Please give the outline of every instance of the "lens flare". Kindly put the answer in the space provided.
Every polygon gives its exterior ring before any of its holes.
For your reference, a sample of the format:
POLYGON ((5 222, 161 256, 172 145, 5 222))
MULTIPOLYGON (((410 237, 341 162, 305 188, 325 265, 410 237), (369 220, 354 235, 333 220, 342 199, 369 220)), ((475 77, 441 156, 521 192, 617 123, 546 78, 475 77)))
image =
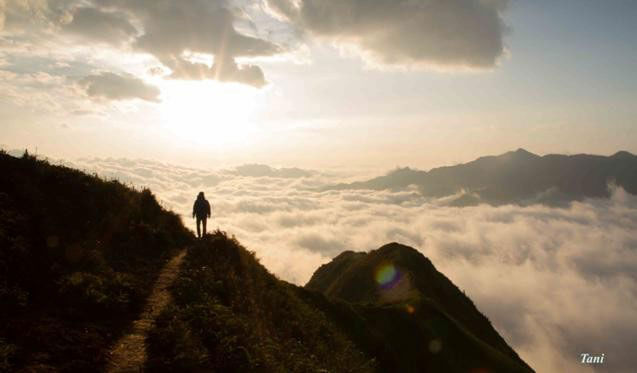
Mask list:
POLYGON ((434 339, 430 341, 429 345, 429 349, 431 353, 435 354, 439 353, 442 349, 442 341, 439 339, 434 339))
POLYGON ((395 283, 398 277, 398 272, 395 267, 391 263, 382 265, 376 270, 375 277, 376 282, 383 288, 390 287, 395 283))

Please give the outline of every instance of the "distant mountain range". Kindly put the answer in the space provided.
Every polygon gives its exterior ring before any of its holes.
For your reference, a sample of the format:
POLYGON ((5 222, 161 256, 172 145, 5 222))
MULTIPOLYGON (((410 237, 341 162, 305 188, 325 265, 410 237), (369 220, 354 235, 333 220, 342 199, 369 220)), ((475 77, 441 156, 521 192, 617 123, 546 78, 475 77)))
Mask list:
POLYGON ((609 185, 614 184, 621 187, 630 194, 637 194, 637 156, 625 151, 621 151, 609 157, 583 154, 575 155, 550 155, 540 156, 521 149, 496 156, 486 156, 465 164, 436 168, 429 171, 424 171, 407 168, 400 168, 380 177, 365 181, 329 186, 325 190, 365 189, 380 190, 388 189, 397 190, 413 185, 425 196, 436 198, 450 196, 457 196, 449 203, 458 206, 476 205, 483 202, 496 205, 511 203, 526 205, 536 203, 558 205, 588 198, 608 198, 610 194, 609 185))

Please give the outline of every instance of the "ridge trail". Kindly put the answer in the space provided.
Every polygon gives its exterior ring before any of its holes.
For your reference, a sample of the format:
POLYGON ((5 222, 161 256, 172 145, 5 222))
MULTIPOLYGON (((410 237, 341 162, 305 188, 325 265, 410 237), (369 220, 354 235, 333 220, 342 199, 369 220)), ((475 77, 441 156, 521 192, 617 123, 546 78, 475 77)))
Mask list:
POLYGON ((145 339, 156 318, 165 307, 171 302, 172 298, 169 288, 174 282, 177 276, 186 253, 186 249, 182 249, 181 251, 167 262, 162 269, 157 279, 142 311, 138 319, 134 322, 130 333, 123 336, 111 347, 108 367, 106 372, 113 373, 136 372, 142 372, 147 359, 145 339))

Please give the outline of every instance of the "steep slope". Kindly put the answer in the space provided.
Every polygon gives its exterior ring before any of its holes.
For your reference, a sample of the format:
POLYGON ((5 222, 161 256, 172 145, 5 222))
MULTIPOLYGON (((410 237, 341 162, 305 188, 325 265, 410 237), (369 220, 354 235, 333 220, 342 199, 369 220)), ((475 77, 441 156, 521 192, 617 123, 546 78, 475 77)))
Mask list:
POLYGON ((257 261, 254 255, 224 233, 218 231, 193 244, 184 261, 182 272, 173 289, 174 305, 161 314, 149 339, 149 358, 147 369, 154 371, 169 371, 191 372, 206 371, 229 372, 317 372, 324 369, 328 371, 370 371, 375 365, 374 360, 366 355, 317 308, 303 301, 296 293, 296 287, 275 278, 257 261))
MULTIPOLYGON (((465 328, 465 319, 456 320, 430 298, 422 297, 363 304, 351 303, 325 296, 319 292, 295 286, 276 279, 245 249, 235 240, 219 232, 195 244, 186 257, 182 274, 173 290, 175 305, 160 315, 155 330, 151 332, 148 370, 173 371, 251 371, 304 372, 310 371, 403 372, 464 372, 483 369, 490 371, 523 372, 531 371, 504 342, 490 326, 484 329, 474 328, 475 334, 465 328)), ((355 266, 368 255, 346 252, 335 260, 335 268, 328 265, 318 271, 326 283, 339 273, 355 266)), ((443 286, 439 293, 450 299, 445 305, 449 307, 463 307, 477 313, 468 299, 456 301, 459 291, 449 295, 443 286)), ((373 297, 373 289, 362 287, 363 297, 373 297)), ((359 285, 362 281, 355 275, 347 280, 359 285)), ((352 297, 359 299, 358 292, 352 288, 352 297)))
POLYGON ((476 198, 466 197, 457 201, 457 205, 468 205, 483 202, 494 204, 512 203, 527 204, 535 203, 558 204, 585 198, 604 198, 609 196, 608 183, 614 183, 622 187, 631 194, 637 194, 637 157, 627 152, 619 152, 609 157, 580 154, 571 156, 559 155, 548 155, 541 157, 522 149, 497 156, 483 157, 468 163, 455 166, 435 168, 428 172, 406 168, 396 170, 386 175, 366 181, 335 185, 326 189, 400 189, 415 184, 424 196, 441 197, 462 193, 476 198))
POLYGON ((174 250, 187 245, 192 236, 182 225, 178 216, 161 208, 150 191, 137 192, 116 182, 105 181, 64 167, 53 166, 29 156, 14 158, 0 151, 0 288, 0 371, 99 371, 106 365, 109 346, 122 335, 139 313, 164 262, 174 254, 174 250))
MULTIPOLYGON (((395 243, 391 243, 368 253, 358 253, 346 252, 338 256, 331 262, 320 267, 305 286, 308 289, 318 291, 332 299, 338 299, 356 304, 405 307, 413 316, 415 326, 422 323, 427 324, 437 314, 439 326, 448 323, 447 327, 457 327, 466 334, 463 338, 476 339, 525 367, 524 363, 495 330, 488 319, 478 311, 472 301, 445 276, 436 270, 431 261, 415 249, 395 243)), ((457 349, 461 341, 456 340, 453 344, 457 349)))

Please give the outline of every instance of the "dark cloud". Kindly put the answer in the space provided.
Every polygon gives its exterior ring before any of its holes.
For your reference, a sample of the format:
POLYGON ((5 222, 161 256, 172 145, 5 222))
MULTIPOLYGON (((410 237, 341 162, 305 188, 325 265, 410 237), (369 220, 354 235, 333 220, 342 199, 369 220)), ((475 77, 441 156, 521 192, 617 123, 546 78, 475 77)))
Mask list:
POLYGON ((288 213, 284 214, 281 214, 276 220, 280 226, 287 228, 307 226, 312 226, 324 221, 323 217, 319 215, 312 215, 300 213, 288 213))
POLYGON ((159 89, 129 74, 122 74, 120 75, 108 72, 104 72, 96 75, 92 75, 82 78, 78 83, 86 92, 88 96, 101 99, 114 100, 140 99, 145 101, 158 102, 160 93, 159 89))
POLYGON ((311 251, 329 255, 335 256, 342 252, 346 250, 346 245, 339 241, 332 238, 327 238, 318 233, 310 233, 299 236, 295 243, 300 247, 311 251))
POLYGON ((125 13, 119 12, 108 12, 98 9, 90 7, 79 7, 72 12, 72 19, 67 23, 62 26, 63 30, 88 39, 97 41, 101 41, 117 45, 124 43, 133 37, 138 32, 128 19, 125 13))
POLYGON ((236 82, 254 86, 259 88, 265 85, 266 81, 263 72, 258 66, 252 65, 238 65, 232 56, 216 56, 214 64, 210 68, 206 64, 191 62, 174 55, 163 57, 162 62, 167 66, 171 68, 173 72, 168 76, 173 79, 192 80, 212 79, 224 82, 236 82))
POLYGON ((282 47, 270 41, 260 38, 255 24, 230 1, 222 0, 59 0, 22 0, 20 1, 0 2, 0 30, 5 29, 11 31, 10 37, 23 43, 27 40, 33 46, 46 44, 56 40, 63 44, 69 35, 83 39, 90 43, 105 42, 126 51, 132 50, 151 54, 172 72, 165 77, 177 79, 193 80, 212 79, 225 82, 236 82, 261 88, 267 82, 260 67, 247 63, 239 63, 237 59, 277 55, 282 52, 282 47), (238 31, 234 25, 240 21, 252 25, 248 34, 238 31), (198 54, 207 58, 210 62, 189 58, 198 54))
POLYGON ((257 66, 237 63, 236 58, 247 57, 270 56, 281 52, 281 48, 272 42, 256 37, 242 34, 236 30, 234 24, 237 18, 227 1, 219 0, 183 0, 178 2, 165 0, 95 0, 96 4, 106 9, 113 9, 130 12, 142 25, 143 30, 133 43, 135 48, 153 55, 163 64, 172 70, 170 77, 177 79, 213 79, 221 81, 232 81, 260 87, 266 83, 262 70, 257 66), (214 55, 214 62, 211 66, 205 63, 190 60, 183 55, 187 53, 196 53, 214 55))
MULTIPOLYGON (((0 27, 5 33, 7 44, 24 55, 39 54, 54 61, 60 56, 52 57, 49 51, 54 50, 60 54, 69 53, 67 47, 71 41, 80 47, 91 47, 95 42, 108 44, 122 52, 147 53, 155 57, 162 65, 148 68, 152 75, 171 79, 200 80, 209 79, 225 82, 235 82, 257 87, 268 84, 262 69, 253 62, 254 58, 279 55, 289 50, 283 45, 298 45, 300 34, 356 47, 376 62, 387 65, 435 65, 445 67, 489 68, 493 66, 504 51, 502 36, 504 27, 501 15, 507 0, 351 0, 334 1, 314 0, 267 0, 267 7, 292 26, 293 32, 282 41, 270 32, 262 31, 259 27, 270 27, 273 20, 263 14, 258 2, 221 0, 21 0, 0 2, 0 27)), ((52 73, 54 69, 40 70, 52 73)), ((21 61, 20 66, 30 65, 21 61)))
POLYGON ((347 0, 335 1, 313 0, 266 0, 268 7, 279 16, 287 19, 298 28, 313 36, 330 39, 342 44, 354 45, 377 62, 386 65, 435 65, 445 67, 489 68, 494 66, 504 51, 503 35, 505 27, 501 14, 509 1, 503 0, 347 0))

